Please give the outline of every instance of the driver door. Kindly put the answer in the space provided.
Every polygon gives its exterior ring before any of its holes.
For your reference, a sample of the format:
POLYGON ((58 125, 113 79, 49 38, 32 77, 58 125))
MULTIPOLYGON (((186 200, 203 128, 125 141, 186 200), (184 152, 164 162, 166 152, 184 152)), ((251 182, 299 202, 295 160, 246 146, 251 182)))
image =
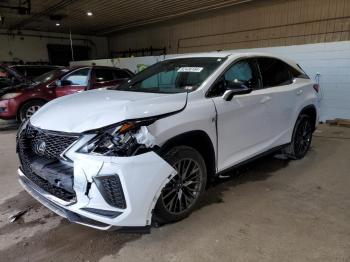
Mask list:
POLYGON ((61 85, 56 87, 56 96, 59 97, 83 91, 87 89, 89 83, 90 75, 90 68, 81 68, 83 69, 78 69, 70 73, 63 77, 60 81, 61 85))
POLYGON ((235 63, 227 70, 219 81, 223 81, 227 87, 231 83, 242 83, 246 86, 252 89, 252 93, 241 95, 236 95, 229 101, 224 100, 222 96, 226 90, 226 86, 217 88, 218 96, 212 98, 215 104, 217 112, 218 151, 218 167, 219 171, 223 170, 252 157, 260 152, 264 151, 266 142, 269 138, 269 127, 266 103, 269 99, 265 96, 262 89, 260 89, 261 85, 260 75, 258 69, 255 59, 244 59, 235 63))

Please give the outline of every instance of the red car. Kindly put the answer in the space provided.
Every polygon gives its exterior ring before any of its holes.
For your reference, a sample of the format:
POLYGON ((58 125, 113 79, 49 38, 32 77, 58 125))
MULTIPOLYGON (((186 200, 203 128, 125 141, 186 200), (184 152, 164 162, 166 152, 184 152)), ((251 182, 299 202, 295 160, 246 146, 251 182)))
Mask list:
POLYGON ((27 119, 32 115, 43 105, 47 102, 55 98, 90 89, 113 87, 117 86, 134 75, 132 72, 126 69, 122 69, 110 67, 96 66, 87 66, 85 67, 78 67, 70 69, 59 69, 51 71, 33 79, 32 83, 21 84, 0 89, 0 119, 18 119, 19 121, 23 121, 27 119))

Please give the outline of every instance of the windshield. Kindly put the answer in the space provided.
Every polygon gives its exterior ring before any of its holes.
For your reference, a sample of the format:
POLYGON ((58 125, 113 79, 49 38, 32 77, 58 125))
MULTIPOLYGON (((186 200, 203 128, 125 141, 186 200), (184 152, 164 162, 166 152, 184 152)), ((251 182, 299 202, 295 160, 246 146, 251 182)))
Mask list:
POLYGON ((201 57, 203 58, 182 58, 163 61, 156 64, 148 68, 136 75, 130 80, 116 88, 116 90, 159 93, 171 93, 190 92, 196 90, 227 58, 212 58, 214 57, 207 58, 201 57))
POLYGON ((57 77, 69 71, 68 69, 56 69, 43 74, 39 76, 34 78, 33 81, 37 83, 43 83, 54 80, 57 77))

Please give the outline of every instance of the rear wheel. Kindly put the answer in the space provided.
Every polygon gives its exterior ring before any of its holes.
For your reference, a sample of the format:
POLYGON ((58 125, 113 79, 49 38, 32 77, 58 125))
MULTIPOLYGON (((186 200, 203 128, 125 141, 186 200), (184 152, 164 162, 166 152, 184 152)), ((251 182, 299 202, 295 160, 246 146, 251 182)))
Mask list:
POLYGON ((165 155, 164 158, 169 164, 173 166, 177 173, 166 185, 163 189, 155 207, 155 221, 161 224, 178 221, 188 216, 195 208, 205 189, 207 180, 207 172, 205 163, 199 152, 192 148, 187 146, 177 146, 168 151, 165 155))
POLYGON ((30 101, 23 105, 20 110, 19 115, 19 120, 22 122, 28 119, 45 104, 43 101, 37 100, 35 101, 30 101))
POLYGON ((311 118, 307 115, 302 114, 304 115, 300 115, 298 119, 294 128, 292 140, 291 144, 285 149, 285 152, 288 156, 289 157, 293 159, 302 159, 307 153, 309 149, 311 144, 313 131, 311 118))

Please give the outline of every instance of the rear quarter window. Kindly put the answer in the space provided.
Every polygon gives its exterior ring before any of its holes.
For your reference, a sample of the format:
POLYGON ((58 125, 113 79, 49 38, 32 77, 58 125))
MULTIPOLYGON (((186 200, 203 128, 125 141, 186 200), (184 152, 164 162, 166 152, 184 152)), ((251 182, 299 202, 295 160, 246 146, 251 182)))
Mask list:
POLYGON ((277 59, 271 58, 259 58, 257 59, 262 77, 263 87, 266 88, 287 85, 288 85, 292 83, 292 75, 290 71, 290 66, 287 64, 277 59))

